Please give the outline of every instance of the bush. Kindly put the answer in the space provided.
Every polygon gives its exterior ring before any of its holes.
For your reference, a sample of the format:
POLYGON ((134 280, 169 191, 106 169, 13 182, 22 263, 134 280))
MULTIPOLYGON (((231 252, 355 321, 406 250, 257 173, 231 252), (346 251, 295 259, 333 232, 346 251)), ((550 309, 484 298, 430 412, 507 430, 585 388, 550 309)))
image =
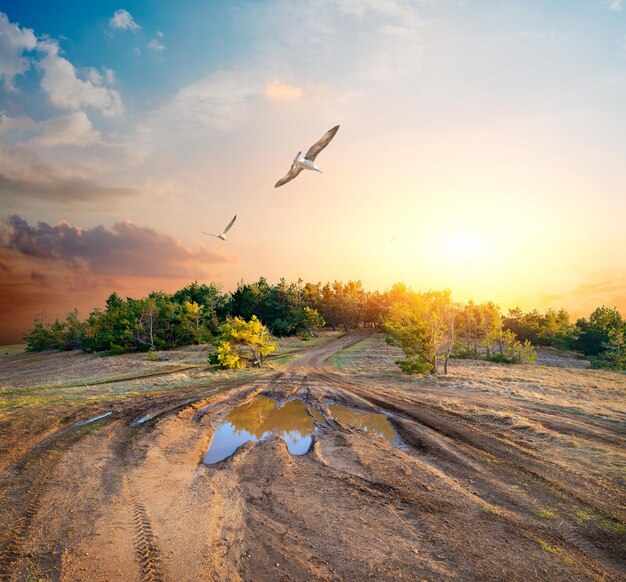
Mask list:
POLYGON ((514 363, 514 360, 505 356, 503 353, 497 352, 497 353, 485 357, 485 360, 496 363, 501 363, 510 364, 514 363))
POLYGON ((404 374, 410 375, 414 375, 418 374, 420 375, 429 374, 432 370, 432 364, 422 359, 413 358, 409 358, 405 360, 396 360, 394 364, 398 365, 401 370, 404 374))
POLYGON ((262 367, 267 356, 276 351, 276 346, 267 327, 262 324, 254 314, 248 322, 239 317, 229 319, 220 329, 220 334, 216 344, 216 352, 210 356, 210 361, 223 368, 231 369, 243 367, 245 360, 249 361, 252 365, 262 367))

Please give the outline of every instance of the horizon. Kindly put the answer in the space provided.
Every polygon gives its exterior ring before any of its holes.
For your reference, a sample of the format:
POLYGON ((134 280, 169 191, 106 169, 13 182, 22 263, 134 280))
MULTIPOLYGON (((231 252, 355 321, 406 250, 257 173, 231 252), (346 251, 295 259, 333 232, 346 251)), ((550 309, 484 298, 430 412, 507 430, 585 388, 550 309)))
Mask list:
POLYGON ((222 283, 224 291, 234 290, 239 280, 361 281, 365 289, 384 291, 400 280, 415 289, 451 289, 456 301, 494 302, 504 309, 567 309, 573 320, 604 304, 626 314, 626 229, 622 228, 626 209, 626 10, 621 0, 550 4, 519 2, 494 7, 491 3, 319 0, 298 8, 283 0, 248 3, 164 2, 152 7, 136 0, 84 6, 73 0, 57 5, 0 0, 0 344, 21 336, 42 309, 53 319, 77 307, 84 316, 116 290, 121 296, 142 296, 155 289, 171 293, 193 281, 222 283), (273 189, 299 150, 305 150, 337 123, 338 134, 316 160, 324 174, 306 172, 279 189, 273 189), (206 238, 200 231, 218 232, 236 213, 238 218, 226 242, 206 238))

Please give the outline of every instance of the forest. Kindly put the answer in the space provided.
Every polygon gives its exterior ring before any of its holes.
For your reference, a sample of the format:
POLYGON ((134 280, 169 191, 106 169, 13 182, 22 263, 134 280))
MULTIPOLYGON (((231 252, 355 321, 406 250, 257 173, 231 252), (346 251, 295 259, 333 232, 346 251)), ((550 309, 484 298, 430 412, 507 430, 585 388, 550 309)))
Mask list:
POLYGON ((220 285, 194 282, 173 293, 153 292, 142 298, 122 298, 116 293, 110 294, 103 308, 95 308, 82 321, 76 308, 64 318, 46 322, 44 314, 37 315, 33 327, 24 336, 28 351, 77 349, 111 355, 132 351, 165 350, 184 345, 206 343, 218 344, 225 333, 232 333, 232 319, 249 322, 253 318, 262 324, 264 332, 276 337, 298 335, 306 339, 322 328, 346 330, 362 327, 378 329, 386 334, 387 342, 401 347, 408 359, 397 363, 407 373, 436 373, 441 363, 446 373, 450 358, 477 358, 506 363, 527 363, 534 360, 534 346, 548 346, 576 351, 588 358, 594 367, 626 371, 626 322, 616 308, 598 307, 588 316, 572 322, 566 309, 525 312, 518 308, 503 313, 495 303, 453 302, 450 291, 415 291, 400 282, 384 292, 365 290, 360 281, 321 283, 288 282, 283 279, 273 285, 263 277, 252 283, 240 282, 234 292, 222 292, 220 285))

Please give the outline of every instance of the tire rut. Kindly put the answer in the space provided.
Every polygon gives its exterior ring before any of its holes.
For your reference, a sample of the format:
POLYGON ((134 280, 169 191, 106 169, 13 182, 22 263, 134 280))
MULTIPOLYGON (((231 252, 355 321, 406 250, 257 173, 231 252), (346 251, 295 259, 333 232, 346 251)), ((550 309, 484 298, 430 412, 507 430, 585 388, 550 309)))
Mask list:
POLYGON ((124 479, 127 490, 131 508, 131 514, 133 525, 133 541, 135 548, 135 553, 140 565, 141 571, 141 580, 148 582, 158 582, 162 580, 160 550, 155 536, 145 507, 139 499, 135 488, 129 476, 127 474, 124 479))
POLYGON ((13 498, 11 502, 12 506, 21 506, 17 517, 4 536, 4 540, 0 544, 0 580, 9 580, 15 563, 23 556, 23 546, 29 539, 33 521, 37 514, 43 496, 48 488, 49 479, 62 457, 64 452, 90 434, 93 425, 89 427, 65 427, 35 446, 13 465, 13 470, 18 474, 7 481, 15 483, 12 489, 9 484, 11 493, 5 492, 2 502, 7 503, 10 494, 13 498), (19 480, 30 482, 23 491, 19 491, 19 480))
POLYGON ((15 522, 9 531, 7 540, 4 546, 0 551, 0 580, 6 580, 10 579, 11 571, 14 565, 23 555, 22 549, 24 544, 28 539, 33 520, 38 511, 41 499, 46 489, 46 484, 52 468, 50 465, 45 471, 39 473, 37 480, 33 482, 27 493, 28 499, 24 507, 22 514, 15 522))

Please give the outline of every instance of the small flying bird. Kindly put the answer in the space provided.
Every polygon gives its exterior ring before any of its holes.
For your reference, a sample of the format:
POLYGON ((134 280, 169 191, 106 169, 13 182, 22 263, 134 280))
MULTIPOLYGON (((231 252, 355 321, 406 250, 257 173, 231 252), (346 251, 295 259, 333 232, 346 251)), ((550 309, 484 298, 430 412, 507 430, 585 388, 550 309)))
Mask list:
POLYGON ((216 237, 224 241, 226 241, 226 235, 233 225, 237 217, 237 215, 234 216, 234 217, 226 227, 223 232, 219 235, 202 231, 203 234, 216 237))
POLYGON ((304 169, 321 172, 320 168, 314 163, 317 156, 331 141, 339 129, 339 124, 325 133, 323 137, 312 146, 303 157, 300 151, 295 158, 288 173, 275 184, 275 188, 282 186, 292 180, 304 169))

